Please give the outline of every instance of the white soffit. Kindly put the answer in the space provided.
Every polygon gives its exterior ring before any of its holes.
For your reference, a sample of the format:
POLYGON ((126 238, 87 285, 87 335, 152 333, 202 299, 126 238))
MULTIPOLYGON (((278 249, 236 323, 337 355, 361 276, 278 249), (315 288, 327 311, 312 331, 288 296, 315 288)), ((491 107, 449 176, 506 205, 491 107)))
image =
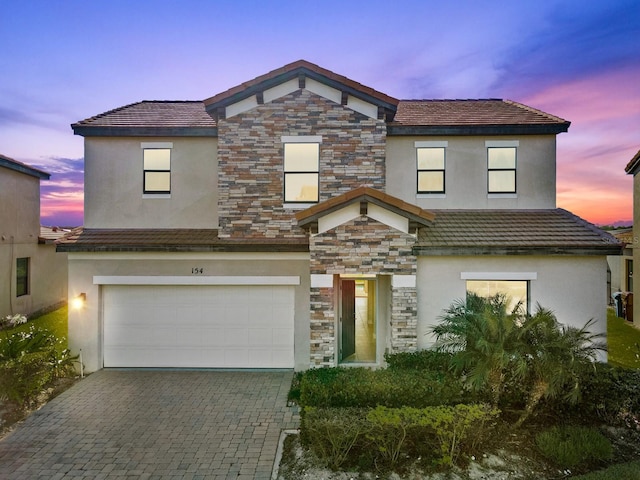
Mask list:
POLYGON ((257 99, 254 95, 247 98, 236 103, 230 105, 226 107, 225 112, 226 118, 230 118, 241 113, 248 111, 258 106, 257 99))
POLYGON ((288 81, 266 90, 263 93, 263 99, 264 103, 267 103, 282 97, 298 90, 299 88, 299 83, 297 78, 292 80, 288 81))
POLYGON ((369 203, 367 207, 367 214, 369 217, 389 226, 405 233, 409 233, 409 223, 408 219, 375 204, 369 203))
POLYGON ((315 94, 328 99, 334 102, 334 103, 341 104, 342 97, 342 93, 338 90, 328 86, 322 83, 310 78, 305 78, 305 89, 315 94))
POLYGON ((323 233, 331 229, 343 224, 360 216, 360 208, 359 203, 353 203, 343 208, 328 214, 318 219, 318 234, 323 233))
POLYGON ((347 107, 348 107, 355 111, 374 119, 377 119, 378 113, 378 107, 370 103, 364 101, 350 95, 347 102, 347 107))

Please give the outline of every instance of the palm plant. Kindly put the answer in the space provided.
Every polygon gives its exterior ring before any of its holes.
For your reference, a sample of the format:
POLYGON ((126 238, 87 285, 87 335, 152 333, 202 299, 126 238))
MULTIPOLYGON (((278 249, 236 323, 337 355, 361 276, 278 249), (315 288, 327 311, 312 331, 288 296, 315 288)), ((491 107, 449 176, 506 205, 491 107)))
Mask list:
POLYGON ((589 332, 594 320, 589 321, 581 328, 561 325, 552 311, 537 305, 535 315, 528 315, 520 304, 509 310, 509 298, 502 294, 484 298, 470 292, 465 300, 456 300, 441 316, 441 322, 432 329, 437 338, 436 349, 452 353, 451 366, 456 373, 465 375, 467 383, 472 390, 480 391, 488 387, 493 406, 498 406, 507 380, 529 385, 525 408, 516 424, 518 426, 528 418, 543 398, 560 398, 575 404, 580 398, 582 372, 587 368, 593 368, 598 350, 607 349, 601 339, 602 335, 589 332))
POLYGON ((486 387, 490 389, 491 401, 494 406, 498 405, 503 391, 506 377, 509 371, 523 378, 526 371, 525 361, 522 355, 522 323, 526 318, 520 302, 510 311, 508 297, 502 293, 491 297, 483 297, 469 292, 467 299, 455 301, 440 318, 442 322, 432 329, 437 339, 436 346, 438 350, 452 353, 451 366, 457 373, 466 375, 467 383, 472 390, 479 391, 486 387))
POLYGON ((531 385, 524 410, 516 424, 521 425, 531 414, 543 398, 560 398, 573 404, 577 403, 580 398, 582 372, 588 368, 594 368, 598 350, 606 350, 606 345, 602 340, 603 334, 596 334, 589 332, 595 321, 590 320, 581 328, 561 325, 553 312, 538 305, 535 314, 527 318, 526 327, 523 331, 523 337, 526 353, 528 376, 531 385))

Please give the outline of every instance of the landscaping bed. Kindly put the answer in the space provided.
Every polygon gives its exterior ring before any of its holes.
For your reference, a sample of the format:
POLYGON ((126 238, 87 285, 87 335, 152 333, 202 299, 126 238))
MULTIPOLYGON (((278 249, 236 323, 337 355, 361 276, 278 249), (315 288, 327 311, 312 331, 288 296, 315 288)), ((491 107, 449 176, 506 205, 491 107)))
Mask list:
POLYGON ((70 354, 67 347, 67 306, 28 321, 21 315, 10 316, 2 319, 0 333, 0 439, 12 430, 15 424, 78 381, 74 367, 77 359, 70 354))
MULTIPOLYGON (((592 363, 598 340, 585 329, 569 329, 562 326, 544 309, 529 317, 506 317, 500 321, 499 301, 488 315, 498 325, 474 325, 474 331, 465 330, 464 322, 479 320, 466 318, 451 329, 457 334, 465 332, 464 348, 386 356, 388 368, 375 370, 362 368, 327 368, 310 370, 295 376, 289 400, 299 404, 301 412, 300 435, 287 435, 278 474, 281 480, 306 478, 333 480, 360 479, 531 479, 592 478, 640 480, 640 370, 635 369, 635 345, 640 333, 628 325, 619 325, 614 315, 609 318, 610 329, 631 328, 622 335, 615 336, 608 353, 613 365, 592 363), (503 329, 499 336, 490 339, 490 334, 503 329), (513 320, 522 330, 512 329, 513 320), (488 374, 481 376, 483 366, 488 374), (490 350, 492 358, 484 356, 490 350)), ((469 308, 451 309, 448 313, 469 315, 469 308)))

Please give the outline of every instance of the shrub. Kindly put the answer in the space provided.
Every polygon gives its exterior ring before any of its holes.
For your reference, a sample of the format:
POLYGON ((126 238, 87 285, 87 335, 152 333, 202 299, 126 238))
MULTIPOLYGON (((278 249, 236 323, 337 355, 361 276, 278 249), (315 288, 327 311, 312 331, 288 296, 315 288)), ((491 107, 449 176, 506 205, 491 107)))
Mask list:
POLYGON ((612 455, 612 447, 610 441, 594 428, 566 426, 564 427, 554 427, 536 436, 536 444, 543 455, 554 462, 562 468, 573 468, 591 464, 596 464, 610 459, 612 455))
POLYGON ((378 467, 398 467, 404 460, 420 456, 431 459, 439 465, 453 465, 461 455, 469 452, 487 439, 500 412, 485 405, 460 405, 453 406, 434 406, 423 408, 404 407, 400 408, 377 407, 368 411, 350 408, 326 408, 304 407, 301 429, 301 440, 327 465, 335 469, 348 463, 352 466, 374 464, 378 467))
POLYGON ((596 368, 584 373, 582 378, 583 388, 583 394, 580 402, 577 406, 578 412, 592 417, 596 416, 611 424, 621 424, 640 431, 640 370, 634 370, 602 364, 598 364, 596 368))
POLYGON ((441 372, 427 372, 416 370, 401 370, 390 369, 372 370, 364 368, 324 368, 306 371, 300 382, 300 401, 302 405, 322 407, 373 407, 380 405, 391 407, 411 406, 422 407, 432 405, 460 403, 463 399, 463 388, 459 382, 448 376, 443 376, 441 372))
POLYGON ((54 371, 51 365, 49 352, 35 352, 33 353, 26 353, 19 358, 13 359, 0 363, 0 395, 5 399, 20 405, 27 405, 34 400, 37 396, 53 378, 54 371))
POLYGON ((0 337, 0 399, 8 400, 19 405, 26 406, 35 400, 37 396, 53 379, 71 375, 74 371, 74 363, 78 357, 71 356, 70 351, 61 347, 63 340, 59 340, 47 330, 35 327, 33 324, 15 329, 9 329, 25 322, 27 318, 22 315, 7 316, 0 324, 5 329, 0 337))
POLYGON ((301 431, 301 439, 326 465, 335 470, 339 469, 347 460, 358 455, 350 455, 355 447, 361 447, 366 434, 367 426, 364 412, 360 409, 327 409, 311 407, 305 407, 302 412, 301 431))
POLYGON ((445 352, 441 352, 433 350, 420 350, 416 352, 405 352, 390 354, 385 354, 385 360, 389 369, 396 370, 419 370, 427 372, 437 372, 443 375, 449 368, 451 358, 451 354, 445 352))

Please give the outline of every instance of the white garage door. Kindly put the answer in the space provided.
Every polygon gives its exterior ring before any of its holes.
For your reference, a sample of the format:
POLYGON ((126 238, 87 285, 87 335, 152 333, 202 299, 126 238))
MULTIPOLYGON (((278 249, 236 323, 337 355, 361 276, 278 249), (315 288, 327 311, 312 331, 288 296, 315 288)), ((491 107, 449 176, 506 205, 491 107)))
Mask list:
POLYGON ((290 286, 152 286, 110 285, 103 287, 104 352, 104 367, 115 367, 290 368, 294 367, 294 289, 290 286))

